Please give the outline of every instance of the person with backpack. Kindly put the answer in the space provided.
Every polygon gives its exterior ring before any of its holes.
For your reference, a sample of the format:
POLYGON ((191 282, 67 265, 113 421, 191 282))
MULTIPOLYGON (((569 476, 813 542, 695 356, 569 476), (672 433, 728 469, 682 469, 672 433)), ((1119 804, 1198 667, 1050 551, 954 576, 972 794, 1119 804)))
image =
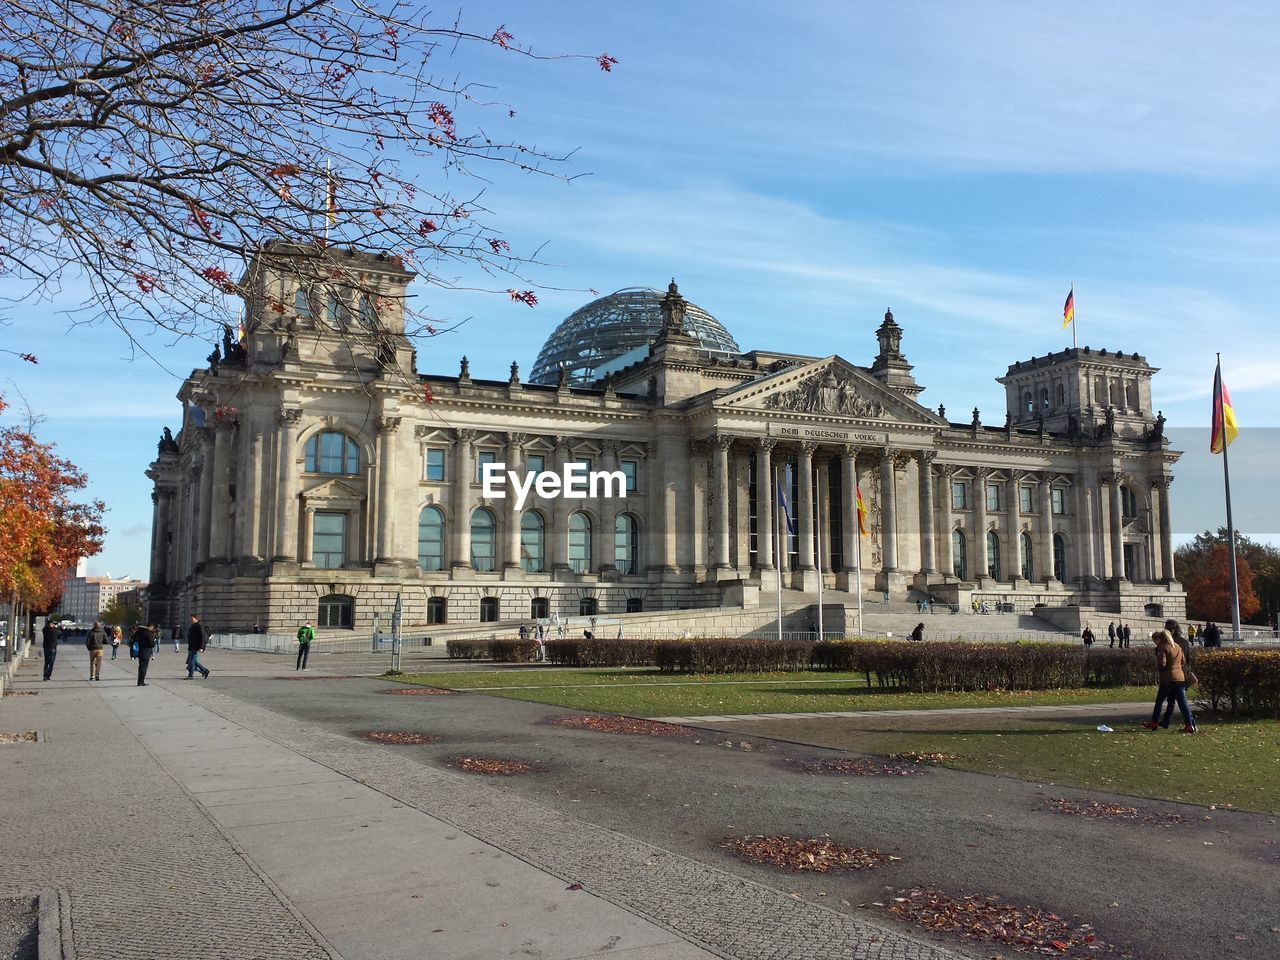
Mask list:
POLYGON ((301 670, 306 669, 311 642, 315 639, 314 630, 307 621, 297 632, 297 641, 299 645, 295 670, 301 670))
POLYGON ((200 621, 198 615, 191 614, 191 623, 187 632, 187 679, 193 679, 195 672, 199 671, 206 680, 211 671, 201 663, 198 654, 206 648, 209 636, 208 630, 200 621))
POLYGON ((86 638, 86 648, 89 653, 89 680, 94 681, 100 681, 100 672, 103 655, 103 651, 107 638, 106 632, 100 621, 95 621, 86 638))
POLYGON ((137 686, 147 686, 145 679, 149 663, 156 647, 156 635, 153 629, 140 623, 131 634, 130 641, 132 648, 136 650, 138 663, 137 686))

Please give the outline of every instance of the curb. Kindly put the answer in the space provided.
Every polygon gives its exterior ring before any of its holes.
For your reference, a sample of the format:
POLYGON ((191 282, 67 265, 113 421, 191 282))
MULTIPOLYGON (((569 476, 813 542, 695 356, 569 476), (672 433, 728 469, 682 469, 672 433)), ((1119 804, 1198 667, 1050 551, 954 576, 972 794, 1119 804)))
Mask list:
POLYGON ((38 941, 38 960, 75 960, 76 956, 71 926, 70 907, 70 897, 68 891, 49 888, 41 891, 39 902, 38 941))

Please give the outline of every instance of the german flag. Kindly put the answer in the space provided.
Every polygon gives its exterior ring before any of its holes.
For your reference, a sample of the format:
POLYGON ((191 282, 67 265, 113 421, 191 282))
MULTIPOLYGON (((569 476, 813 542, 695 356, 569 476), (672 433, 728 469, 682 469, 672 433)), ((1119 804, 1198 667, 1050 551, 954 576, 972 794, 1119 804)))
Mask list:
POLYGON ((867 509, 859 484, 856 488, 856 509, 859 532, 863 537, 869 534, 866 524, 867 509))
POLYGON ((1067 328, 1074 320, 1074 288, 1072 287, 1065 302, 1063 310, 1063 329, 1067 328))
POLYGON ((1215 371, 1213 394, 1211 444, 1210 449, 1213 454, 1224 453, 1226 448, 1238 435, 1238 427, 1227 389, 1222 379, 1220 361, 1215 371))

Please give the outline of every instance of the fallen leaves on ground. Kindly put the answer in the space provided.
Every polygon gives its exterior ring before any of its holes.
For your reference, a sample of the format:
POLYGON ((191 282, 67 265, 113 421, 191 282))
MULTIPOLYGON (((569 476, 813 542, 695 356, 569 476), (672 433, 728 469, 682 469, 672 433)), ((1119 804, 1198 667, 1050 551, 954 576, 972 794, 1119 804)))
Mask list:
POLYGON ((959 756, 954 754, 939 752, 930 753, 913 751, 885 754, 886 759, 897 761, 931 765, 939 765, 958 760, 959 756))
POLYGON ((900 762, 886 762, 879 758, 828 758, 798 759, 788 758, 784 761, 792 768, 804 773, 813 774, 867 776, 905 776, 917 774, 921 771, 900 762))
POLYGON ((409 696, 431 696, 450 695, 454 693, 453 690, 429 687, 421 687, 419 688, 400 688, 385 689, 379 692, 387 695, 409 696))
POLYGON ((1185 817, 1177 814, 1157 812, 1131 806, 1101 803, 1095 800, 1071 800, 1063 798, 1046 798, 1045 803, 1051 806, 1054 811, 1062 814, 1099 819, 1132 822, 1139 822, 1165 826, 1187 822, 1185 817))
POLYGON ((15 733, 0 732, 0 743, 11 743, 32 742, 36 741, 37 737, 35 730, 15 733))
POLYGON ((11 690, 4 693, 4 697, 26 697, 39 695, 39 691, 23 691, 11 690))
POLYGON ((458 757, 449 764, 469 772, 494 776, 508 776, 523 775, 533 773, 537 769, 534 765, 524 761, 502 758, 458 757))
POLYGON ((692 731, 680 725, 620 716, 567 715, 550 719, 548 723, 572 728, 593 730, 597 732, 659 736, 692 736, 692 731))
POLYGON ((292 681, 311 681, 334 680, 360 679, 359 675, 334 675, 312 674, 298 674, 300 675, 286 676, 280 679, 292 681))
POLYGON ((824 838, 792 838, 784 836, 747 836, 727 838, 722 845, 750 862, 770 865, 794 871, 819 872, 872 869, 900 859, 877 851, 845 846, 824 838))
POLYGON ((408 745, 429 743, 439 741, 438 736, 405 731, 368 731, 361 734, 364 739, 377 743, 397 745, 408 745))
POLYGON ((955 898, 935 890, 923 888, 909 888, 884 902, 877 902, 872 905, 885 908, 895 917, 922 925, 932 930, 978 941, 1003 943, 1016 950, 1061 956, 1078 957, 1093 955, 1107 946, 1095 937, 1090 924, 1073 922, 1037 907, 1010 904, 993 897, 970 896, 955 898))

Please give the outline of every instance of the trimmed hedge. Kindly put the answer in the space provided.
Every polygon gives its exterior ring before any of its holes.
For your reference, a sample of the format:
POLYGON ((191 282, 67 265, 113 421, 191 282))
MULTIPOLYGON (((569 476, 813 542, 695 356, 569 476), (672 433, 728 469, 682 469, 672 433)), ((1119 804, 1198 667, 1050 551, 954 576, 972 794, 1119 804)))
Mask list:
POLYGON ((451 659, 480 659, 487 658, 500 662, 531 662, 537 659, 538 645, 535 640, 504 639, 489 638, 488 639, 450 640, 446 641, 446 652, 451 659))
POLYGON ((654 662, 662 672, 684 672, 709 673, 798 671, 810 666, 813 643, 805 641, 697 639, 692 640, 658 641, 655 646, 654 662))
POLYGON ((591 639, 579 638, 544 640, 547 661, 563 666, 592 667, 648 666, 655 662, 655 641, 600 638, 591 639))
POLYGON ((1271 650, 1259 651, 1233 649, 1203 651, 1195 658, 1194 669, 1201 683, 1193 689, 1199 704, 1206 705, 1213 712, 1249 717, 1280 719, 1280 651, 1271 650))

